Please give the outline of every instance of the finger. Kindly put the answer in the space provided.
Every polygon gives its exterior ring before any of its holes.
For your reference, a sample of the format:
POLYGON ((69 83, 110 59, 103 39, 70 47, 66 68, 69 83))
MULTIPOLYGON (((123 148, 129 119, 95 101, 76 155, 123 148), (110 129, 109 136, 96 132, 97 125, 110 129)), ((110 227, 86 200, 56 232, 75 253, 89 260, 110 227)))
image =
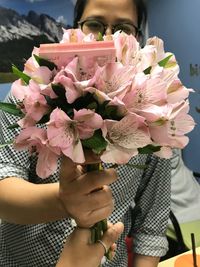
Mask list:
POLYGON ((110 248, 111 255, 111 259, 113 259, 116 251, 117 247, 116 243, 113 243, 110 248))
POLYGON ((74 199, 74 194, 72 194, 69 198, 69 194, 68 197, 68 201, 73 201, 74 205, 78 210, 85 213, 95 211, 104 207, 107 206, 112 205, 110 206, 114 207, 114 198, 113 200, 111 189, 108 187, 110 186, 103 186, 103 188, 102 189, 86 195, 78 196, 74 199))
POLYGON ((87 216, 83 216, 79 222, 79 218, 76 219, 76 223, 81 227, 89 228, 90 227, 100 221, 110 216, 114 209, 114 204, 110 204, 112 205, 108 205, 97 210, 92 211, 88 213, 87 212, 87 216))
POLYGON ((113 243, 110 248, 112 252, 113 251, 114 252, 117 248, 117 247, 116 243, 113 243))
POLYGON ((113 205, 114 201, 112 195, 111 188, 110 190, 109 186, 104 185, 102 189, 91 193, 86 196, 86 200, 88 204, 88 210, 86 211, 97 210, 101 208, 109 205, 113 205))
POLYGON ((88 172, 82 175, 76 180, 72 181, 71 185, 70 183, 70 188, 71 192, 81 192, 85 194, 88 194, 96 189, 102 188, 103 185, 109 185, 116 181, 118 177, 117 178, 117 173, 114 169, 110 169, 108 170, 96 171, 88 172))

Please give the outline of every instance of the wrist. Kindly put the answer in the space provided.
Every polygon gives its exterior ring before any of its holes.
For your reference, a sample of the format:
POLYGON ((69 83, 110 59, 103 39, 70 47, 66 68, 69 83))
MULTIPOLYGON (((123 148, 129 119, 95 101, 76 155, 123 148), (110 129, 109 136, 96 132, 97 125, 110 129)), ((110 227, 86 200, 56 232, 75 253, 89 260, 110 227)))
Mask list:
POLYGON ((61 196, 60 193, 59 187, 59 183, 55 184, 57 185, 57 190, 55 192, 55 198, 57 205, 57 209, 59 213, 62 217, 64 220, 64 218, 68 218, 70 217, 66 209, 61 196))

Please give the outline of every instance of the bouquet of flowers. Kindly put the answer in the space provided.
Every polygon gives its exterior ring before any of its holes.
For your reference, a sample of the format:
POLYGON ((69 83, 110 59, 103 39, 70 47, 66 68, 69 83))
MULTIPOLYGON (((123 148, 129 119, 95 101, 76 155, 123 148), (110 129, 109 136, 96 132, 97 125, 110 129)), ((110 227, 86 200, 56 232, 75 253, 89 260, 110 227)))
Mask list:
POLYGON ((81 164, 85 162, 85 149, 89 149, 100 156, 101 161, 105 163, 122 164, 127 164, 132 157, 140 153, 155 153, 158 157, 170 158, 172 148, 184 148, 188 142, 186 134, 192 130, 195 124, 192 118, 188 113, 189 109, 188 94, 193 89, 188 89, 183 85, 178 77, 179 67, 174 55, 164 51, 163 41, 156 37, 148 39, 146 44, 142 49, 134 36, 118 32, 108 38, 104 36, 99 36, 99 40, 95 40, 93 34, 85 35, 79 30, 65 30, 61 44, 44 44, 33 50, 32 56, 26 61, 23 72, 13 65, 13 71, 20 78, 12 84, 12 93, 17 100, 17 104, 0 103, 0 109, 20 117, 16 125, 11 127, 20 127, 19 135, 15 137, 13 144, 17 150, 27 149, 32 153, 38 153, 37 175, 42 178, 46 178, 56 170, 58 158, 63 155, 68 157, 74 162, 81 164))

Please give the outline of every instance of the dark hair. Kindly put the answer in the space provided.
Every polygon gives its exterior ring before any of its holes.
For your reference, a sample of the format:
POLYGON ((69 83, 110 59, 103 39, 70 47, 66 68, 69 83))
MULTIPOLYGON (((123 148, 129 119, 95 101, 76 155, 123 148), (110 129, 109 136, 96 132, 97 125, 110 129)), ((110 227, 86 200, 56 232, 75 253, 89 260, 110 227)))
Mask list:
MULTIPOLYGON (((145 0, 133 0, 134 3, 136 7, 138 18, 137 17, 138 22, 139 34, 142 35, 142 31, 143 32, 146 25, 147 17, 147 10, 145 2, 145 0)), ((78 22, 79 22, 81 18, 85 8, 88 1, 89 0, 77 0, 74 10, 74 20, 73 27, 76 28, 78 27, 78 22)))

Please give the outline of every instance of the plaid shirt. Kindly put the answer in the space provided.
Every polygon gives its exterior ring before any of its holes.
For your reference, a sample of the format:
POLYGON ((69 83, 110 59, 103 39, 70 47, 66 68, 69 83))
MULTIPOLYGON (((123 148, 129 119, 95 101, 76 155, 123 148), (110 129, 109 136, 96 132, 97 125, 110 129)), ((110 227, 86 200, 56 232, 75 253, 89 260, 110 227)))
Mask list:
MULTIPOLYGON (((131 227, 131 211, 130 206, 136 206, 138 211, 133 227, 134 239, 133 250, 137 253, 152 256, 163 256, 166 252, 168 248, 168 244, 165 235, 168 219, 170 207, 170 171, 170 161, 152 156, 149 165, 144 174, 142 170, 124 165, 117 168, 119 179, 111 185, 112 194, 115 201, 115 208, 109 220, 114 223, 121 221, 125 224, 124 232, 119 239, 117 243, 117 251, 114 258, 111 262, 107 262, 102 266, 109 267, 127 267, 127 253, 125 239, 131 227), (138 188, 142 189, 141 195, 135 205, 135 198, 138 188)), ((44 224, 30 225, 17 225, 8 223, 3 221, 0 227, 0 267, 51 267, 55 266, 67 236, 74 230, 73 221, 69 218, 64 220, 44 224)), ((0 149, 0 179, 4 179, 7 177, 18 177, 37 184, 59 182, 59 165, 57 171, 47 179, 42 179, 37 176, 35 171, 37 157, 29 155, 26 151, 15 151, 11 146, 0 149)), ((7 127, 16 122, 16 117, 0 112, 0 142, 2 143, 11 139, 18 133, 18 129, 8 131, 7 127)), ((145 164, 147 155, 138 155, 131 159, 130 163, 135 164, 145 164)), ((6 101, 15 102, 14 98, 9 95, 6 101)), ((110 166, 105 164, 105 168, 110 166)))

